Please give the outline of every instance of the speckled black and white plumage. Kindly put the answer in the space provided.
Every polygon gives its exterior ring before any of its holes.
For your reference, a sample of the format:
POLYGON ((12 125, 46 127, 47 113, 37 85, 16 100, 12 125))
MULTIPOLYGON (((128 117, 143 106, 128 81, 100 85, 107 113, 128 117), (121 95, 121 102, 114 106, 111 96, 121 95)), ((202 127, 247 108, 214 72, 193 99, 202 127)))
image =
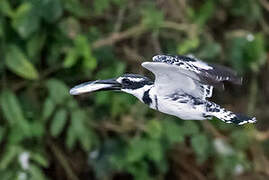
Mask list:
POLYGON ((242 84, 242 78, 237 76, 235 72, 229 68, 218 65, 212 65, 204 62, 192 56, 172 55, 157 55, 153 57, 153 62, 145 62, 141 65, 155 74, 155 80, 154 87, 160 102, 158 110, 165 113, 174 115, 183 119, 195 119, 197 120, 210 119, 214 116, 226 123, 234 123, 240 125, 247 123, 252 123, 256 122, 256 118, 250 118, 246 116, 234 113, 225 109, 214 103, 206 99, 211 97, 213 93, 213 87, 224 88, 223 81, 227 81, 236 84, 242 84))
POLYGON ((222 82, 224 81, 228 81, 237 84, 241 85, 242 83, 242 78, 237 76, 237 73, 230 69, 226 67, 218 65, 212 64, 208 64, 191 55, 186 56, 178 55, 157 55, 153 57, 153 61, 156 62, 160 62, 172 65, 175 65, 181 68, 190 72, 194 72, 198 77, 194 77, 196 78, 200 81, 206 84, 215 86, 213 85, 223 86, 222 82))
POLYGON ((133 95, 151 108, 167 114, 173 115, 185 120, 200 120, 211 119, 212 117, 216 117, 226 123, 233 123, 239 125, 247 123, 255 123, 257 119, 234 113, 225 109, 214 103, 207 100, 213 93, 213 88, 223 88, 223 81, 228 81, 235 84, 242 84, 242 78, 238 77, 235 72, 228 68, 217 65, 208 64, 192 56, 172 55, 158 55, 153 57, 153 62, 145 62, 141 65, 155 74, 155 79, 153 83, 149 78, 136 74, 125 74, 117 78, 105 80, 98 80, 82 84, 71 89, 70 94, 77 95, 83 93, 104 90, 113 90, 122 91, 133 95))
MULTIPOLYGON (((190 95, 186 94, 176 94, 176 93, 169 96, 166 96, 164 101, 167 101, 167 107, 169 101, 173 106, 177 105, 176 110, 177 111, 171 112, 169 113, 171 114, 180 117, 183 119, 193 119, 195 116, 196 118, 194 119, 198 120, 210 119, 214 116, 223 121, 226 123, 234 123, 240 125, 242 125, 246 123, 255 123, 257 119, 253 118, 250 118, 246 116, 234 113, 223 108, 222 108, 218 105, 212 102, 198 98, 196 98, 190 95)), ((171 106, 169 109, 173 109, 171 106)))

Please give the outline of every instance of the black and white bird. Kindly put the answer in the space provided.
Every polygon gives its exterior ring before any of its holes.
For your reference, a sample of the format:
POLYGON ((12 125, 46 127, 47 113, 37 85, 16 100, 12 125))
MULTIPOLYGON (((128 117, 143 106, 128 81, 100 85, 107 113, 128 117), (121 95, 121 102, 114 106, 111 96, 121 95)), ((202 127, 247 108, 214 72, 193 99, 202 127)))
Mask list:
POLYGON ((185 120, 200 120, 211 119, 212 117, 216 117, 226 123, 233 123, 240 125, 247 123, 256 123, 256 117, 251 118, 240 114, 234 113, 225 109, 214 103, 206 99, 212 97, 213 87, 220 88, 224 86, 223 81, 228 81, 235 84, 242 84, 242 78, 238 77, 235 72, 228 68, 218 65, 214 65, 206 63, 190 55, 185 56, 179 55, 157 55, 153 57, 153 62, 143 62, 142 66, 152 72, 155 76, 155 82, 144 76, 136 74, 125 74, 117 78, 105 80, 98 80, 84 83, 74 87, 70 90, 70 94, 77 95, 84 93, 105 90, 116 90, 125 92, 133 95, 151 108, 167 114, 173 115, 185 120))

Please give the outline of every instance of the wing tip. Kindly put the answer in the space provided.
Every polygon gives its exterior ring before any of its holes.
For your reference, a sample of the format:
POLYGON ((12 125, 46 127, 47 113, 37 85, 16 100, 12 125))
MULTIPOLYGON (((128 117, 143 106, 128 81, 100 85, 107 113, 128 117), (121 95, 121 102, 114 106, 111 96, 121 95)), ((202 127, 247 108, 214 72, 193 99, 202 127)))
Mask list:
POLYGON ((151 62, 142 62, 141 65, 142 66, 144 67, 145 66, 151 62))
POLYGON ((247 123, 256 123, 257 121, 256 117, 253 117, 251 118, 247 116, 237 113, 235 113, 236 117, 234 120, 234 124, 235 123, 239 125, 243 125, 247 123))
POLYGON ((141 63, 141 66, 147 69, 149 69, 151 62, 145 62, 141 63))
MULTIPOLYGON (((237 77, 230 79, 230 82, 237 85, 242 85, 243 81, 243 77, 238 77, 237 75, 237 77)), ((229 80, 228 79, 228 81, 229 81, 229 80)))
POLYGON ((252 124, 257 122, 257 121, 256 117, 252 117, 254 118, 250 118, 239 123, 238 124, 238 125, 242 125, 247 123, 251 123, 252 124))

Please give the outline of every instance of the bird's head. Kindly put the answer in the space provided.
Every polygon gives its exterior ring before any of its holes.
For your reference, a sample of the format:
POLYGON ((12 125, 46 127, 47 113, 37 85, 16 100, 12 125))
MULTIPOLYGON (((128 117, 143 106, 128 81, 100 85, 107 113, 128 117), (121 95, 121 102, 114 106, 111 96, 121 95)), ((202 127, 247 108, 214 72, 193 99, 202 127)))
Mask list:
POLYGON ((153 83, 150 79, 144 76, 136 74, 125 74, 117 78, 115 78, 104 80, 99 80, 83 83, 74 87, 70 90, 70 94, 73 95, 77 95, 91 92, 111 90, 122 91, 133 95, 140 99, 142 99, 144 92, 148 90, 151 86, 152 87, 153 83))

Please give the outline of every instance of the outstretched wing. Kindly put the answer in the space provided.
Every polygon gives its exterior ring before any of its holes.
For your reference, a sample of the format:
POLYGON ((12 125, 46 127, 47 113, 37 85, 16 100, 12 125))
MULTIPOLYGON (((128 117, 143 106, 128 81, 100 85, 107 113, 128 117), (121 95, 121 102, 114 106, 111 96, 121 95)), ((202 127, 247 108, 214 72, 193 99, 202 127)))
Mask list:
POLYGON ((179 68, 184 69, 188 71, 194 72, 198 78, 197 80, 204 84, 212 85, 216 87, 223 87, 223 81, 228 81, 232 83, 241 85, 242 83, 242 78, 237 76, 236 72, 226 67, 219 65, 212 64, 208 64, 198 59, 191 55, 186 56, 178 55, 157 55, 153 57, 153 61, 156 62, 161 62, 169 64, 178 66, 179 68))
POLYGON ((193 72, 185 70, 174 65, 158 62, 145 62, 141 64, 143 65, 142 66, 149 70, 153 72, 155 76, 155 87, 156 87, 158 91, 156 92, 160 95, 170 95, 176 93, 186 93, 195 97, 200 97, 198 98, 204 99, 207 97, 211 97, 212 93, 213 86, 206 85, 202 84, 197 80, 195 80, 199 77, 193 78, 196 75, 193 72))
POLYGON ((182 92, 186 93, 198 98, 204 99, 212 96, 213 87, 223 87, 222 81, 229 81, 237 84, 241 84, 241 78, 238 78, 235 73, 231 70, 222 66, 210 65, 190 56, 176 56, 162 55, 158 55, 153 57, 153 62, 145 62, 141 65, 155 74, 155 85, 158 89, 158 93, 164 94, 168 94, 182 92))

